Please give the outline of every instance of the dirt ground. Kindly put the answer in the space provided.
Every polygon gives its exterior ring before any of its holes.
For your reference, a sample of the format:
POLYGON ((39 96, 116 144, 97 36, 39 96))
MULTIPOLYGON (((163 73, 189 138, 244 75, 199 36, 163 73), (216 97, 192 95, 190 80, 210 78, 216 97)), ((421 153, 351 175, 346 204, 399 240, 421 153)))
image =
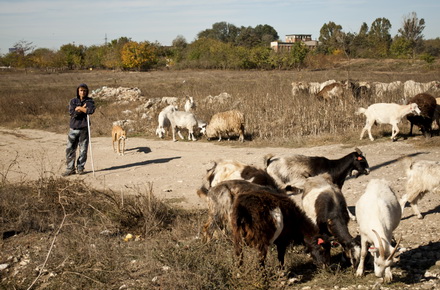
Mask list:
MULTIPOLYGON (((238 147, 236 141, 230 141, 228 146, 221 146, 215 141, 208 142, 204 141, 191 142, 138 138, 128 138, 126 145, 126 155, 120 156, 113 152, 111 138, 100 137, 92 139, 92 145, 95 174, 92 173, 91 153, 86 166, 87 174, 70 176, 66 178, 82 179, 89 185, 98 189, 109 189, 122 194, 129 194, 148 189, 150 182, 156 196, 175 206, 191 209, 206 209, 205 202, 197 196, 196 189, 201 185, 203 176, 209 167, 210 161, 220 158, 238 160, 262 168, 264 155, 269 153, 286 155, 293 154, 302 154, 312 156, 325 156, 331 159, 337 159, 353 151, 354 146, 346 145, 334 145, 306 148, 260 148, 238 147)), ((65 148, 67 135, 35 130, 11 130, 0 127, 0 175, 5 176, 9 182, 36 179, 40 177, 59 176, 65 169, 65 148)), ((375 141, 359 147, 365 154, 371 169, 370 175, 357 178, 348 178, 343 187, 343 191, 351 211, 354 212, 354 205, 363 192, 369 180, 376 178, 387 179, 399 197, 403 195, 406 180, 404 171, 397 159, 403 155, 411 155, 415 158, 440 161, 440 147, 416 148, 405 140, 395 142, 381 142, 375 141)), ((401 246, 412 254, 429 260, 420 275, 430 275, 428 281, 435 281, 439 288, 440 270, 440 195, 429 194, 420 202, 419 207, 425 217, 422 221, 413 216, 412 208, 406 207, 401 223, 395 232, 396 237, 402 236, 401 246), (426 258, 424 253, 414 249, 427 249, 431 258, 426 258), (435 273, 427 271, 432 265, 437 269, 435 273)), ((350 222, 350 230, 355 234, 357 230, 355 222, 350 222)), ((414 267, 421 267, 418 260, 414 267)))

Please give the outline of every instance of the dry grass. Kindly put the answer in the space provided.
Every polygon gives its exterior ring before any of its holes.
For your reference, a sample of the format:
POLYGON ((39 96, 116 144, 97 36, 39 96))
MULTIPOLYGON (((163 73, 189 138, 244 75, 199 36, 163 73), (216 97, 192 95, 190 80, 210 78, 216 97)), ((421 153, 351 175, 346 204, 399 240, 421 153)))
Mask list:
MULTIPOLYGON (((138 87, 146 99, 152 98, 193 96, 198 105, 196 113, 198 118, 208 121, 215 112, 237 108, 245 113, 247 139, 255 141, 245 146, 263 146, 268 143, 278 146, 296 146, 313 145, 330 142, 340 142, 341 136, 348 142, 355 142, 364 124, 364 117, 353 115, 358 107, 377 102, 404 102, 402 92, 380 98, 373 96, 367 99, 355 100, 349 97, 326 103, 318 101, 314 96, 304 95, 294 99, 291 93, 291 82, 295 80, 308 81, 324 81, 330 79, 343 80, 348 78, 356 80, 389 82, 398 80, 403 81, 410 79, 418 81, 430 81, 438 78, 438 69, 428 70, 423 63, 403 61, 386 61, 354 60, 350 62, 338 63, 336 69, 317 71, 162 71, 138 73, 108 72, 78 72, 55 74, 27 73, 2 73, 0 80, 0 120, 3 126, 14 128, 37 128, 62 133, 68 130, 68 118, 66 107, 70 98, 74 96, 76 87, 79 83, 86 82, 92 90, 105 86, 114 87, 138 87), (224 104, 205 104, 201 101, 209 95, 215 96, 225 91, 232 96, 232 100, 224 104)), ((123 119, 133 119, 137 122, 128 135, 154 138, 158 111, 150 111, 147 119, 141 119, 141 113, 134 113, 128 117, 121 112, 134 109, 142 103, 134 102, 122 105, 97 100, 98 109, 92 118, 93 134, 97 136, 110 135, 112 122, 123 119)), ((374 136, 388 135, 389 126, 376 126, 374 136)), ((407 124, 402 124, 403 134, 407 132, 407 124)))
MULTIPOLYGON (((122 198, 118 193, 92 190, 79 181, 71 182, 65 179, 42 178, 38 181, 13 184, 7 183, 7 171, 0 173, 0 231, 3 235, 0 245, 0 264, 7 264, 8 268, 0 272, 0 289, 25 289, 34 283, 32 289, 296 289, 304 287, 334 289, 335 285, 341 288, 357 289, 359 284, 374 288, 377 282, 373 275, 356 279, 353 269, 339 265, 340 249, 333 249, 332 255, 334 263, 329 270, 317 270, 301 246, 290 248, 286 256, 286 269, 282 272, 277 268, 276 249, 269 252, 266 270, 258 269, 255 251, 246 248, 244 268, 236 268, 231 241, 225 238, 205 245, 199 238, 201 227, 206 218, 206 212, 177 210, 157 200, 150 188, 139 190, 138 194, 122 198), (122 239, 129 233, 139 237, 126 242, 122 239)), ((199 105, 197 113, 200 118, 208 120, 213 113, 225 109, 238 108, 246 114, 248 139, 244 146, 310 146, 329 143, 368 144, 369 140, 357 141, 365 119, 353 114, 357 107, 380 101, 401 101, 402 93, 379 99, 374 97, 356 102, 350 99, 322 103, 307 95, 294 99, 291 94, 292 80, 318 81, 349 78, 372 81, 389 81, 413 79, 417 81, 428 81, 438 78, 438 71, 426 71, 423 66, 418 72, 402 69, 402 64, 384 63, 380 70, 379 64, 357 62, 349 65, 341 64, 339 70, 296 72, 274 71, 269 72, 203 71, 172 71, 137 73, 99 72, 80 72, 57 74, 23 73, 2 73, 0 80, 0 119, 2 126, 41 129, 64 133, 68 128, 67 104, 79 83, 86 82, 93 89, 105 86, 139 87, 146 98, 191 95, 196 101, 225 91, 234 97, 228 104, 209 106, 199 105), (398 67, 399 71, 385 72, 384 67, 398 67), (377 70, 368 72, 364 68, 372 66, 377 70)), ((136 108, 139 104, 118 105, 97 101, 98 109, 93 118, 93 135, 108 135, 113 121, 123 118, 122 111, 136 108)), ((386 287, 393 289, 409 288, 420 279, 399 268, 400 273, 394 282, 386 287)), ((132 134, 152 138, 156 127, 156 115, 149 120, 141 120, 132 134)), ((390 127, 377 127, 373 134, 384 139, 390 137, 390 127)), ((421 139, 413 142, 418 146, 439 146, 433 141, 421 139)), ((402 126, 403 133, 409 131, 402 126)))

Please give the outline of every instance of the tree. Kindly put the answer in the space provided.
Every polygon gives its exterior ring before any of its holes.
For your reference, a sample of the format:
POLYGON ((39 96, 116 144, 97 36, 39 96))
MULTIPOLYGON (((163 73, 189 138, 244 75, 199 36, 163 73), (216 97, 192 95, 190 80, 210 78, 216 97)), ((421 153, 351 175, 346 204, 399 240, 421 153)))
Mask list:
POLYGON ((266 24, 264 25, 257 25, 254 30, 256 35, 260 41, 262 45, 270 46, 270 42, 279 40, 279 37, 277 31, 271 26, 266 24))
POLYGON ((158 59, 157 52, 157 47, 149 42, 145 41, 140 43, 132 41, 125 44, 122 49, 121 55, 122 63, 125 68, 141 70, 146 70, 150 68, 157 63, 158 59))
POLYGON ((397 58, 411 58, 412 54, 412 46, 411 42, 407 39, 401 36, 396 36, 393 40, 393 41, 390 47, 390 51, 391 55, 397 58))
POLYGON ((331 21, 327 24, 324 24, 320 30, 319 43, 320 41, 320 50, 327 54, 331 54, 336 50, 341 48, 341 42, 343 38, 342 26, 340 25, 335 24, 335 23, 331 21))
POLYGON ((56 56, 55 58, 56 53, 53 51, 49 49, 45 48, 37 48, 30 54, 29 55, 30 60, 33 66, 38 68, 42 68, 55 67, 55 62, 56 56))
POLYGON ((113 40, 108 44, 108 48, 106 51, 105 58, 104 56, 103 63, 104 67, 112 69, 118 68, 122 68, 123 67, 122 63, 121 54, 122 49, 126 43, 130 42, 132 40, 129 38, 125 37, 121 37, 118 39, 113 40))
POLYGON ((385 18, 377 18, 371 25, 370 32, 369 30, 368 36, 369 42, 371 46, 374 57, 387 57, 391 43, 391 36, 389 32, 392 26, 389 20, 385 18))
POLYGON ((425 21, 423 18, 419 20, 416 12, 413 12, 408 15, 404 17, 402 27, 398 31, 400 35, 411 43, 412 53, 413 59, 415 59, 415 56, 418 49, 422 47, 423 41, 423 31, 425 27, 425 21))
POLYGON ((68 69, 78 69, 82 68, 83 65, 85 48, 83 45, 76 46, 75 44, 67 44, 61 46, 59 51, 58 52, 63 63, 63 65, 68 67, 68 69))
POLYGON ((23 40, 21 40, 16 43, 13 45, 14 51, 8 53, 9 58, 11 61, 10 65, 15 67, 19 67, 24 68, 30 66, 31 64, 30 58, 27 56, 31 53, 32 53, 35 48, 35 47, 32 42, 30 42, 23 40))
POLYGON ((305 44, 302 42, 298 42, 293 44, 290 52, 289 61, 288 59, 289 67, 295 68, 299 70, 303 65, 309 51, 305 44))
POLYGON ((209 38, 217 40, 224 42, 234 42, 238 34, 239 30, 235 25, 225 22, 218 22, 213 24, 211 29, 207 29, 198 33, 198 38, 209 38))

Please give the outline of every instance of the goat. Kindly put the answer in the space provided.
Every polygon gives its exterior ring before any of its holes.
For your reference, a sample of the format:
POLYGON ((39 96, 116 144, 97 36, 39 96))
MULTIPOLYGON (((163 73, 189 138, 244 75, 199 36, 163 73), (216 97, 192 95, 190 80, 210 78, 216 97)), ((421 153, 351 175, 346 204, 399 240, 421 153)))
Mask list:
POLYGON ((232 160, 228 160, 221 159, 212 162, 212 166, 208 169, 203 179, 203 183, 201 187, 197 190, 197 194, 201 197, 206 196, 210 188, 215 186, 219 183, 226 180, 246 180, 256 184, 269 186, 273 188, 278 188, 275 181, 265 170, 254 167, 238 161, 232 160))
POLYGON ((295 202, 286 195, 277 194, 263 189, 258 189, 239 194, 234 201, 232 208, 231 223, 233 241, 236 256, 239 258, 239 265, 243 264, 243 242, 249 246, 258 250, 260 265, 264 267, 264 262, 270 245, 274 243, 277 247, 278 259, 282 267, 284 264, 284 258, 287 247, 293 242, 296 244, 305 244, 308 252, 310 252, 316 265, 321 266, 325 266, 329 264, 330 260, 330 244, 327 237, 320 235, 317 227, 295 203, 295 202))
POLYGON ((385 179, 372 179, 368 184, 365 193, 361 196, 356 204, 356 217, 359 227, 361 238, 361 253, 359 265, 356 272, 356 276, 362 276, 364 272, 364 264, 367 253, 367 244, 374 244, 374 247, 370 247, 368 250, 374 257, 374 270, 376 277, 384 277, 384 282, 389 283, 392 279, 391 266, 399 260, 395 254, 400 242, 400 238, 395 247, 391 246, 392 234, 399 224, 401 219, 401 208, 397 198, 385 179))
POLYGON ((179 111, 174 110, 172 111, 168 111, 165 116, 169 119, 171 126, 173 138, 173 141, 177 141, 175 136, 176 132, 176 130, 180 137, 183 141, 184 138, 178 129, 181 128, 186 128, 188 131, 188 140, 191 140, 196 141, 196 139, 194 135, 194 128, 198 123, 196 118, 193 114, 189 112, 179 111))
POLYGON ((439 96, 436 100, 437 106, 436 104, 436 109, 433 116, 433 121, 435 121, 436 122, 439 135, 440 135, 440 98, 439 96))
POLYGON ((396 140, 396 136, 399 132, 398 124, 404 116, 414 112, 420 115, 420 111, 417 104, 400 105, 393 103, 377 103, 369 106, 367 109, 363 108, 358 108, 357 114, 364 114, 366 117, 366 125, 362 130, 360 136, 360 140, 362 140, 365 132, 368 131, 368 134, 371 141, 375 141, 371 133, 371 128, 375 123, 384 124, 392 124, 392 133, 391 138, 394 142, 396 140))
POLYGON ((167 116, 168 113, 172 111, 176 111, 177 109, 176 105, 169 105, 166 107, 159 113, 158 118, 158 126, 156 130, 156 136, 157 134, 160 138, 164 138, 164 137, 166 130, 170 128, 171 124, 167 116))
POLYGON ((430 192, 432 193, 439 192, 440 188, 440 161, 417 160, 407 157, 402 160, 405 168, 407 177, 406 192, 399 201, 403 212, 406 202, 409 201, 414 213, 419 219, 424 219, 418 208, 418 202, 423 198, 426 193, 430 192))
POLYGON ((203 228, 202 232, 204 241, 208 242, 213 238, 218 236, 218 229, 222 233, 230 232, 230 215, 232 211, 232 205, 235 198, 240 193, 262 189, 275 193, 284 194, 284 193, 271 186, 265 186, 250 182, 246 180, 229 180, 223 181, 212 187, 206 193, 203 191, 198 191, 199 197, 206 198, 208 207, 208 218, 203 228))
POLYGON ((184 110, 187 112, 191 112, 196 109, 196 104, 193 99, 193 97, 187 97, 187 99, 184 106, 184 110))
POLYGON ((267 154, 264 158, 265 169, 273 178, 279 187, 288 191, 297 190, 302 190, 307 177, 315 176, 326 172, 330 174, 333 181, 341 190, 347 176, 352 173, 353 169, 357 171, 356 178, 362 174, 369 175, 369 164, 360 149, 356 148, 354 152, 350 153, 339 159, 330 160, 325 157, 315 156, 294 155, 287 157, 275 156, 271 154, 267 154))
POLYGON ((418 108, 420 109, 420 113, 418 115, 410 114, 407 115, 407 119, 411 123, 409 135, 412 136, 413 125, 416 125, 420 127, 423 135, 426 137, 432 136, 432 124, 434 116, 437 106, 436 99, 432 96, 426 93, 422 93, 414 96, 413 98, 409 99, 408 104, 417 104, 418 108))
POLYGON ((304 192, 302 196, 302 203, 304 211, 319 228, 320 233, 335 237, 337 241, 341 244, 344 250, 345 256, 349 258, 353 267, 356 267, 360 256, 360 247, 350 234, 348 228, 349 217, 347 209, 347 203, 341 191, 336 185, 332 183, 331 177, 327 172, 313 177, 309 177, 306 182, 304 188, 304 192))
POLYGON ((330 100, 334 98, 340 98, 343 96, 344 92, 344 85, 340 83, 335 82, 327 85, 319 91, 316 95, 318 99, 325 100, 325 101, 330 100))
POLYGON ((209 123, 205 127, 204 132, 208 140, 214 137, 218 137, 220 142, 224 133, 229 138, 230 134, 235 134, 239 135, 239 141, 244 142, 244 129, 245 119, 244 114, 237 110, 228 111, 217 113, 213 115, 209 123))

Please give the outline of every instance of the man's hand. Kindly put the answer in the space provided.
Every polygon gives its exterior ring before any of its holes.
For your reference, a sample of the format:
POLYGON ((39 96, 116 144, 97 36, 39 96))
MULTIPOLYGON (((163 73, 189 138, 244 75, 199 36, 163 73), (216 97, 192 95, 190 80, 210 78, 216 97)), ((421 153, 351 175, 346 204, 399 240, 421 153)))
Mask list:
POLYGON ((86 105, 85 103, 83 106, 77 106, 75 109, 76 112, 81 112, 85 113, 87 112, 86 105))

